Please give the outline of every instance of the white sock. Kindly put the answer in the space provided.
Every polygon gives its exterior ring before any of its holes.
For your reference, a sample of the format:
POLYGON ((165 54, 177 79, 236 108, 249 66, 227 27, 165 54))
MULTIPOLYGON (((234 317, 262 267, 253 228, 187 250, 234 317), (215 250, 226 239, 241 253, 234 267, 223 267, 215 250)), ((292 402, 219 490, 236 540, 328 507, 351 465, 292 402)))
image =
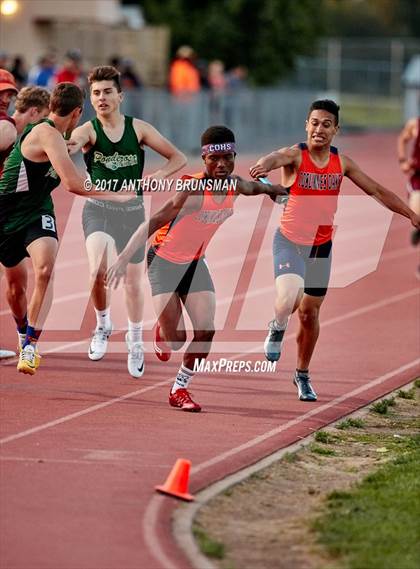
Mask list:
POLYGON ((182 364, 177 374, 176 379, 171 390, 172 394, 176 392, 180 388, 187 389, 194 375, 194 372, 183 365, 182 364))
POLYGON ((289 317, 284 320, 285 321, 279 322, 276 317, 273 322, 274 324, 274 328, 279 331, 284 330, 286 329, 289 321, 290 317, 289 317))
POLYGON ((112 326, 110 314, 110 309, 109 307, 102 310, 98 310, 95 308, 96 317, 97 323, 97 328, 102 328, 107 329, 109 330, 112 326))
POLYGON ((20 346, 23 346, 23 344, 26 338, 26 333, 19 333, 18 331, 17 335, 18 333, 19 342, 20 346))
POLYGON ((135 343, 142 342, 142 331, 143 321, 137 322, 132 322, 129 318, 128 321, 128 326, 129 338, 131 342, 135 343))

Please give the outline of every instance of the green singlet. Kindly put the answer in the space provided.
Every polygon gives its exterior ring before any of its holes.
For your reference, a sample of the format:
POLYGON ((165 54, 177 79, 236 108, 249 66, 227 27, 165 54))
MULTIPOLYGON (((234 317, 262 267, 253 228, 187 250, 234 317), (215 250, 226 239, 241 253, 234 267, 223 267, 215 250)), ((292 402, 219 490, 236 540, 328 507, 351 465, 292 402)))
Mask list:
POLYGON ((27 126, 13 148, 5 163, 3 173, 0 179, 0 223, 3 233, 7 234, 16 232, 30 224, 42 215, 54 215, 54 207, 50 193, 60 184, 60 179, 49 161, 43 162, 33 162, 22 155, 21 146, 23 141, 33 128, 44 122, 55 128, 54 122, 47 118, 27 126))
MULTIPOLYGON (((133 126, 133 117, 125 116, 125 123, 123 135, 118 142, 111 142, 104 132, 101 122, 96 118, 91 121, 96 134, 96 142, 84 156, 88 172, 92 181, 100 190, 114 191, 127 190, 133 192, 133 197, 142 195, 140 180, 143 174, 144 162, 144 150, 140 147, 136 133, 133 126)), ((96 198, 93 192, 92 199, 96 198)))

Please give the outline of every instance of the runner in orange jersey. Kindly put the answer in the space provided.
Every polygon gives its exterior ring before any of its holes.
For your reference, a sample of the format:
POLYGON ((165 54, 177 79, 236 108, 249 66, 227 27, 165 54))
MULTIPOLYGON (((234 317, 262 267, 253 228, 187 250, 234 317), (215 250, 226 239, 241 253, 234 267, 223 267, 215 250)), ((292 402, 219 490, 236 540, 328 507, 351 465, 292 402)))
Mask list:
POLYGON ((316 401, 317 396, 312 387, 309 374, 309 365, 319 334, 319 312, 327 291, 330 274, 333 225, 342 178, 346 176, 367 194, 373 197, 387 208, 408 218, 416 229, 420 228, 420 217, 397 196, 366 175, 349 157, 340 154, 331 144, 339 128, 339 107, 333 100, 318 100, 311 105, 306 123, 307 141, 288 148, 283 148, 261 158, 249 171, 254 178, 266 176, 273 169, 282 168, 283 182, 290 187, 290 196, 274 238, 273 248, 276 289, 275 318, 270 324, 264 347, 266 358, 270 361, 276 361, 280 358, 282 341, 291 314, 298 310, 300 325, 297 337, 298 350, 297 365, 293 380, 297 388, 299 399, 305 401, 316 401))
POLYGON ((205 256, 206 247, 222 223, 232 215, 235 200, 239 194, 248 195, 269 194, 272 198, 288 193, 282 186, 272 186, 257 182, 246 181, 236 176, 231 176, 234 169, 236 152, 233 132, 224 126, 213 126, 204 131, 201 140, 205 171, 192 176, 184 176, 176 194, 151 218, 149 224, 141 225, 108 272, 108 286, 116 286, 123 276, 132 251, 145 242, 148 236, 158 230, 148 253, 149 278, 158 321, 155 330, 155 351, 158 358, 166 362, 170 358, 171 350, 179 350, 187 341, 183 313, 183 305, 193 325, 194 335, 184 354, 183 361, 169 395, 169 404, 185 411, 196 412, 201 410, 200 405, 192 400, 188 390, 195 368, 208 356, 214 334, 214 321, 216 300, 214 287, 205 256))

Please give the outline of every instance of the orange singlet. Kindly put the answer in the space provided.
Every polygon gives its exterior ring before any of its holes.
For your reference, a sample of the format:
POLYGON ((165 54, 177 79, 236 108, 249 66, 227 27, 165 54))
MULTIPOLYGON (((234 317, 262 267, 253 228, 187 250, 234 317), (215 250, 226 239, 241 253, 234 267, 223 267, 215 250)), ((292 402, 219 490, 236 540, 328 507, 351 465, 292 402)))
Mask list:
MULTIPOLYGON (((230 188, 221 204, 214 199, 218 192, 206 189, 203 193, 203 198, 200 210, 189 214, 179 216, 163 227, 156 234, 152 244, 155 249, 157 255, 173 263, 188 263, 204 256, 207 245, 217 230, 225 220, 233 214, 234 190, 230 188)), ((192 179, 205 180, 207 176, 203 173, 183 176, 183 180, 192 179)))
POLYGON ((326 167, 320 168, 312 161, 306 143, 300 143, 299 147, 302 152, 302 161, 297 173, 296 179, 290 190, 290 196, 280 222, 280 231, 287 239, 298 244, 318 246, 329 241, 332 237, 334 216, 337 209, 338 196, 343 176, 342 168, 337 149, 330 146, 330 158, 326 167))

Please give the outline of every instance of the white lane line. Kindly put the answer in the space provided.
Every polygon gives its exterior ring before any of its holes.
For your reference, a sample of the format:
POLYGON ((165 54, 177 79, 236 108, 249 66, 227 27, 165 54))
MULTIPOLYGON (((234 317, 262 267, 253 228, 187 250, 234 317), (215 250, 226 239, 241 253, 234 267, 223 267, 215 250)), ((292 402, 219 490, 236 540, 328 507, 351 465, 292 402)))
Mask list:
POLYGON ((271 430, 250 440, 245 443, 216 456, 211 459, 201 463, 191 469, 191 473, 197 473, 232 456, 250 448, 282 432, 303 422, 308 419, 344 402, 345 401, 362 393, 367 390, 388 380, 396 375, 414 367, 420 365, 420 358, 418 358, 374 379, 367 383, 320 406, 315 408, 310 411, 271 430))
POLYGON ((385 307, 392 303, 398 302, 406 299, 413 296, 419 296, 419 291, 418 287, 411 290, 377 302, 367 306, 356 309, 351 312, 337 317, 331 318, 324 323, 324 325, 331 325, 346 320, 351 317, 359 316, 369 311, 385 307))
MULTIPOLYGON (((365 306, 351 311, 336 317, 331 318, 320 322, 321 329, 329 326, 369 312, 373 310, 388 306, 393 303, 402 301, 413 296, 419 296, 419 289, 417 287, 405 292, 365 306)), ((260 344, 254 348, 243 352, 237 353, 231 356, 230 359, 236 359, 244 355, 257 352, 262 350, 262 346, 260 344)), ((285 341, 296 338, 296 333, 286 334, 284 338, 285 341)))
POLYGON ((144 542, 149 550, 149 552, 158 563, 157 567, 164 569, 181 569, 178 565, 174 564, 173 560, 169 559, 165 553, 156 532, 157 518, 161 506, 163 506, 166 502, 166 498, 163 496, 154 496, 149 502, 143 518, 143 530, 144 542))
POLYGON ((59 418, 13 435, 0 439, 0 445, 2 445, 47 429, 56 426, 85 415, 107 407, 116 403, 119 403, 123 401, 165 385, 169 383, 173 379, 167 379, 152 385, 126 394, 108 401, 94 405, 85 409, 59 418))
MULTIPOLYGON (((420 364, 420 357, 394 370, 376 378, 368 383, 323 405, 313 409, 305 414, 263 434, 250 440, 245 443, 227 451, 199 464, 191 469, 191 474, 195 474, 204 470, 209 467, 219 463, 272 437, 284 431, 301 423, 307 419, 312 417, 361 393, 419 364, 420 364)), ((144 514, 143 521, 143 528, 147 546, 151 555, 160 563, 162 567, 174 569, 180 569, 180 566, 174 564, 172 560, 168 559, 163 549, 157 530, 157 521, 160 509, 165 506, 165 497, 155 495, 150 499, 144 514)), ((208 569, 214 566, 209 564, 208 569)))
MULTIPOLYGON (((74 464, 97 465, 99 464, 112 465, 119 463, 122 465, 130 459, 110 459, 91 460, 87 459, 58 459, 43 457, 22 457, 6 455, 7 456, 0 456, 0 462, 20 462, 41 463, 74 464)), ((163 468, 167 469, 171 467, 171 464, 146 464, 130 460, 129 464, 138 468, 163 468)))
POLYGON ((98 463, 97 461, 93 461, 80 459, 53 459, 45 458, 29 457, 5 456, 0 456, 0 462, 18 462, 41 463, 55 463, 62 464, 60 463, 78 464, 82 464, 91 465, 93 464, 97 465, 98 463))
MULTIPOLYGON (((360 315, 375 309, 385 307, 392 303, 400 301, 419 294, 417 287, 400 294, 349 312, 339 316, 321 322, 322 327, 344 321, 354 316, 360 315)), ((62 352, 88 343, 91 339, 90 335, 89 337, 78 341, 68 343, 56 342, 48 342, 48 345, 54 344, 54 346, 41 352, 47 354, 62 352)), ((230 359, 235 359, 242 355, 261 351, 261 345, 260 344, 243 352, 230 356, 230 359)), ((247 297, 251 298, 267 292, 272 291, 272 287, 266 287, 262 289, 257 289, 248 293, 247 297)), ((116 345, 114 352, 112 350, 112 343, 110 353, 125 353, 124 342, 120 345, 116 345)), ((11 358, 4 363, 3 366, 11 366, 16 364, 18 358, 11 358)), ((217 302, 217 306, 221 306, 231 301, 231 297, 229 296, 217 302)), ((157 319, 153 319, 144 321, 143 325, 145 329, 154 324, 157 319)), ((212 343, 214 353, 219 350, 215 348, 220 344, 217 341, 212 343)), ((125 333, 124 329, 113 333, 114 337, 125 333)), ((285 341, 295 337, 295 334, 285 335, 285 341)), ((145 343, 146 348, 152 351, 152 344, 145 343)))
MULTIPOLYGON (((172 379, 168 379, 147 387, 90 407, 78 412, 68 415, 62 417, 52 421, 13 435, 0 439, 0 445, 10 442, 35 433, 60 424, 101 409, 143 393, 147 392, 169 383, 172 379)), ((349 312, 339 317, 328 320, 321 325, 325 327, 336 323, 381 307, 386 306, 393 302, 397 302, 418 293, 417 286, 416 288, 406 292, 373 304, 349 312)), ((261 346, 259 345, 256 347, 230 357, 232 359, 252 353, 256 351, 261 351, 261 346)), ((286 336, 286 339, 294 338, 293 334, 286 336)), ((51 350, 50 353, 53 351, 59 351, 59 347, 55 350, 51 350)))
MULTIPOLYGON (((362 315, 373 310, 385 307, 396 302, 399 302, 408 298, 419 295, 419 290, 417 287, 408 291, 363 307, 359 308, 336 317, 331 318, 321 322, 321 327, 324 328, 334 324, 339 323, 354 317, 362 315)), ((74 347, 86 342, 90 341, 90 337, 85 340, 63 345, 60 342, 58 346, 42 352, 45 353, 52 353, 62 351, 70 347, 74 347)), ((243 352, 235 353, 228 358, 232 360, 248 354, 257 352, 262 350, 262 346, 259 342, 258 345, 243 352)), ((215 353, 227 351, 222 348, 230 342, 221 343, 216 341, 212 343, 212 352, 215 353)), ((116 353, 126 353, 126 345, 122 342, 115 346, 116 353)), ((284 335, 284 342, 296 337, 296 333, 284 335)), ((259 295, 263 289, 258 289, 249 293, 250 297, 259 295)), ((145 327, 155 323, 155 319, 143 322, 145 327)), ((12 359, 2 365, 11 365, 16 363, 17 359, 12 359)), ((145 342, 145 347, 152 351, 153 347, 152 343, 149 344, 145 342)), ((114 332, 114 335, 122 333, 126 331, 114 332)), ((220 302, 223 304, 226 299, 220 302)), ((109 353, 114 353, 111 349, 109 353)))
MULTIPOLYGON (((393 260, 401 257, 413 255, 415 252, 414 248, 405 247, 397 250, 386 253, 380 256, 376 255, 349 262, 335 268, 333 275, 340 275, 352 270, 368 265, 377 260, 378 262, 393 260)), ((239 256, 225 258, 211 263, 212 272, 244 261, 244 255, 237 255, 239 256)), ((85 289, 82 291, 66 295, 54 297, 54 304, 58 304, 66 302, 90 297, 91 291, 85 289)), ((245 259, 250 260, 256 257, 260 258, 265 258, 273 256, 270 250, 248 255, 245 259)), ((258 290, 261 291, 259 294, 274 290, 274 282, 272 285, 258 290)), ((0 317, 10 315, 10 309, 0 310, 0 317)), ((73 268, 80 263, 80 259, 67 263, 73 268)), ((221 299, 221 303, 226 304, 232 297, 225 299, 221 299)), ((255 290, 253 295, 256 296, 255 290)))

